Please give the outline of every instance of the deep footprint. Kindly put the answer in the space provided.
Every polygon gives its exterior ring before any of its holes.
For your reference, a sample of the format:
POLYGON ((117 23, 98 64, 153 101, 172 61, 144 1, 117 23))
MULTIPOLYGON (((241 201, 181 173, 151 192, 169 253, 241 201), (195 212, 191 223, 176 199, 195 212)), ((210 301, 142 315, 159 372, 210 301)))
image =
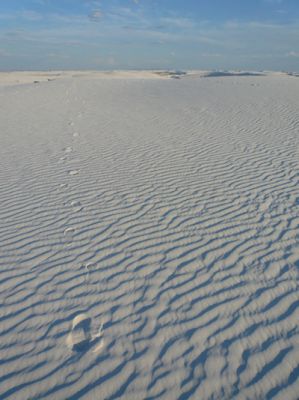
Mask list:
POLYGON ((74 351, 78 351, 78 352, 87 350, 89 346, 91 339, 91 335, 90 331, 91 325, 91 318, 84 314, 80 314, 73 319, 71 331, 67 338, 67 343, 70 348, 74 351))
POLYGON ((91 333, 91 325, 92 319, 86 314, 83 313, 76 316, 73 320, 71 330, 66 340, 67 345, 73 351, 79 352, 83 352, 89 350, 93 346, 98 345, 93 349, 93 353, 99 352, 103 348, 104 344, 102 337, 102 326, 99 328, 97 333, 93 335, 91 333))

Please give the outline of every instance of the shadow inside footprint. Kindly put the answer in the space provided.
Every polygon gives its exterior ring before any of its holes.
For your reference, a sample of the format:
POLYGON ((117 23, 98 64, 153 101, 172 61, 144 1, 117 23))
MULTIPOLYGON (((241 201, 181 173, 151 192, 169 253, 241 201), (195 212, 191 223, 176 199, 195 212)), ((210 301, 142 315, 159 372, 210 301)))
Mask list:
POLYGON ((91 318, 84 314, 80 314, 75 317, 72 323, 72 328, 67 340, 68 344, 72 350, 79 352, 85 351, 89 349, 91 340, 91 318))
POLYGON ((88 315, 84 314, 78 314, 73 320, 71 330, 67 338, 67 344, 73 351, 80 352, 85 352, 97 344, 96 348, 94 348, 93 352, 97 352, 101 350, 103 346, 102 335, 102 325, 96 334, 91 334, 91 324, 92 320, 88 315))

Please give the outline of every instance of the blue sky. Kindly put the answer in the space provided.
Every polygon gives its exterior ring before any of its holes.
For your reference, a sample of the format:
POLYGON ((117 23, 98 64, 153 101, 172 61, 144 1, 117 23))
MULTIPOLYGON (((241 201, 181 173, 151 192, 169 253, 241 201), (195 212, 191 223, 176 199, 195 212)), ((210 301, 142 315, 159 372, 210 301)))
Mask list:
POLYGON ((299 0, 98 0, 0 0, 0 70, 77 69, 250 69, 260 70, 265 69, 299 71, 299 0))

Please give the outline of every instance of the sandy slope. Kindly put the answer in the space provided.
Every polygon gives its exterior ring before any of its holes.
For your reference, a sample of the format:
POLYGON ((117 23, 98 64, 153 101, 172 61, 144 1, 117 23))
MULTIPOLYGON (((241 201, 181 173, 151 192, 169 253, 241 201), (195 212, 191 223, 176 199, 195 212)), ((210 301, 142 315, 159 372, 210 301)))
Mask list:
POLYGON ((299 314, 298 285, 299 250, 297 245, 299 189, 298 185, 299 79, 288 76, 199 78, 195 75, 178 80, 70 78, 20 86, 3 86, 0 91, 0 243, 0 291, 1 297, 0 334, 0 399, 7 399, 201 399, 297 399, 299 391, 299 314))

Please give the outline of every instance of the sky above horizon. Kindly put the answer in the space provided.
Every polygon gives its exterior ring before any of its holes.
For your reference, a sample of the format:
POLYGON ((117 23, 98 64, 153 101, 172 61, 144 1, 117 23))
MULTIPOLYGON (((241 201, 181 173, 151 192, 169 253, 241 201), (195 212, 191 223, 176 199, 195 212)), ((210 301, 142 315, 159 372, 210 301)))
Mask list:
POLYGON ((299 0, 99 0, 0 0, 0 70, 107 69, 239 69, 299 71, 299 0))

